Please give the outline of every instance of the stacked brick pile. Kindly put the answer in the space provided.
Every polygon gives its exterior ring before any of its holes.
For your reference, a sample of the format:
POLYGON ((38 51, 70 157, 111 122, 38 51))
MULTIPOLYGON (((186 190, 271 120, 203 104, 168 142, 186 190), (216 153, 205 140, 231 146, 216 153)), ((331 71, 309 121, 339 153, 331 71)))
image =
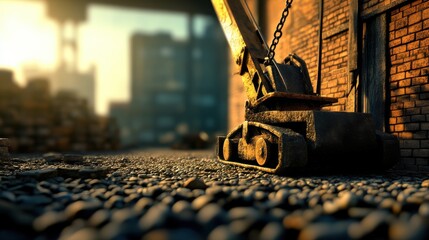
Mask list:
POLYGON ((90 110, 85 100, 79 98, 74 94, 70 92, 61 92, 52 97, 50 93, 48 81, 44 79, 32 79, 25 88, 19 87, 13 80, 13 74, 5 69, 0 72, 0 136, 10 139, 14 149, 19 152, 71 151, 88 151, 117 149, 119 145, 119 138, 118 129, 113 119, 97 116, 90 110))

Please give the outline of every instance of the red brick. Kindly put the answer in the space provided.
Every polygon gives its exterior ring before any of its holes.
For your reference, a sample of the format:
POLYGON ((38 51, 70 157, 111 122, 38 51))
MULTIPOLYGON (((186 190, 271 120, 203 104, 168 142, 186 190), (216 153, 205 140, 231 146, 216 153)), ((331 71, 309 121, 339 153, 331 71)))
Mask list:
POLYGON ((397 30, 403 28, 407 26, 408 19, 405 17, 406 18, 402 18, 396 21, 395 22, 395 30, 397 30))
POLYGON ((418 84, 417 86, 413 86, 411 87, 405 88, 405 93, 407 94, 420 93, 421 88, 420 87, 418 84))
POLYGON ((397 96, 404 95, 405 93, 405 89, 403 88, 398 88, 398 89, 391 91, 391 95, 393 96, 397 96))
POLYGON ((408 102, 404 102, 404 108, 410 108, 415 107, 415 101, 406 101, 408 102))
POLYGON ((429 17, 429 8, 428 8, 422 11, 422 19, 428 19, 429 17))
POLYGON ((393 75, 391 75, 391 81, 397 81, 401 80, 405 78, 405 74, 403 71, 402 73, 398 73, 393 75))
POLYGON ((420 100, 416 100, 415 102, 417 107, 424 107, 429 106, 429 101, 420 100))
POLYGON ((419 31, 422 30, 422 25, 424 25, 420 22, 418 23, 417 23, 413 25, 408 27, 408 32, 410 33, 414 33, 419 31))
POLYGON ((391 21, 393 22, 389 23, 389 31, 391 31, 395 30, 395 22, 391 21))
POLYGON ((422 2, 422 0, 414 0, 411 5, 412 6, 420 5, 422 2))
POLYGON ((397 118, 397 124, 410 122, 411 121, 411 117, 409 116, 405 116, 397 118))
POLYGON ((407 50, 409 51, 415 49, 417 49, 419 47, 419 43, 421 42, 417 41, 413 41, 415 42, 408 43, 407 46, 407 50))
POLYGON ((403 17, 403 16, 402 12, 394 13, 394 11, 392 11, 391 21, 393 22, 394 21, 398 20, 403 17))
POLYGON ((413 134, 410 132, 400 132, 399 135, 400 138, 403 139, 411 139, 413 138, 413 134))
POLYGON ((429 84, 426 84, 421 86, 421 91, 424 92, 429 92, 429 84))
POLYGON ((399 38, 408 34, 408 28, 403 28, 401 29, 396 31, 395 34, 395 38, 399 38))
POLYGON ((425 47, 429 46, 429 38, 425 38, 427 39, 420 40, 420 47, 425 47))
POLYGON ((421 143, 421 148, 429 148, 429 140, 423 140, 419 143, 421 143))
POLYGON ((423 29, 428 29, 429 27, 429 19, 425 20, 423 22, 423 29))
POLYGON ((402 109, 403 107, 403 103, 401 102, 398 102, 390 104, 390 108, 391 110, 395 110, 402 109))
POLYGON ((396 124, 395 126, 394 124, 394 129, 396 132, 400 132, 404 131, 404 124, 396 124))
POLYGON ((409 148, 414 149, 419 148, 420 144, 420 141, 416 140, 400 140, 400 144, 401 148, 409 148))
POLYGON ((415 40, 415 35, 414 33, 412 34, 407 35, 403 37, 402 38, 402 43, 405 44, 415 40))
POLYGON ((417 60, 413 62, 412 67, 414 69, 421 68, 429 66, 429 57, 426 58, 417 60))
POLYGON ((420 124, 418 123, 407 123, 404 125, 404 129, 407 131, 415 131, 420 130, 420 124))
POLYGON ((429 2, 427 1, 426 1, 422 2, 423 3, 417 5, 416 8, 417 6, 417 10, 421 11, 425 9, 429 9, 429 2))
MULTIPOLYGON (((397 60, 402 60, 406 62, 406 61, 410 61, 409 60, 405 60, 403 59, 408 59, 410 55, 410 52, 409 51, 405 51, 407 52, 400 53, 396 55, 397 60)), ((404 44, 403 46, 405 46, 404 44)))
MULTIPOLYGON (((400 151, 400 155, 403 157, 411 157, 412 155, 412 150, 410 149, 401 149, 400 151)), ((401 138, 403 138, 402 136, 401 138)))
POLYGON ((408 78, 411 78, 420 76, 421 70, 419 69, 415 70, 411 70, 406 72, 406 76, 404 77, 408 78))
POLYGON ((429 157, 429 149, 417 149, 413 150, 413 156, 416 157, 429 157))
POLYGON ((427 131, 416 131, 418 132, 414 132, 413 135, 413 139, 417 139, 421 140, 422 139, 426 139, 427 137, 427 131))
POLYGON ((399 81, 399 87, 407 87, 411 85, 411 81, 410 79, 407 79, 399 81))
POLYGON ((428 78, 426 77, 416 77, 412 79, 412 85, 415 85, 424 84, 428 82, 428 78))
POLYGON ((415 116, 411 116, 411 121, 414 122, 422 122, 426 121, 426 119, 425 115, 413 115, 415 116))
POLYGON ((417 10, 417 8, 415 7, 411 7, 403 11, 403 15, 406 16, 410 15, 416 12, 417 10))
MULTIPOLYGON (((413 61, 418 58, 417 57, 416 55, 409 55, 411 56, 403 59, 405 61, 403 62, 413 61)), ((408 52, 406 53, 411 53, 409 52, 408 52)))
POLYGON ((392 124, 396 124, 396 118, 389 118, 389 124, 394 125, 392 124))
POLYGON ((400 38, 393 40, 389 42, 389 47, 395 47, 401 44, 402 43, 402 39, 400 38))
MULTIPOLYGON (((418 115, 422 113, 423 114, 427 114, 422 112, 421 113, 420 108, 411 108, 409 109, 404 109, 404 115, 418 115)), ((428 110, 429 112, 429 109, 428 110)))
POLYGON ((395 38, 395 32, 393 31, 389 33, 389 40, 394 40, 395 38))
POLYGON ((415 13, 409 16, 408 21, 408 25, 412 25, 420 21, 421 21, 422 17, 422 13, 420 12, 416 12, 418 13, 415 13))
POLYGON ((403 115, 403 111, 401 110, 393 110, 395 111, 391 111, 391 116, 394 117, 398 117, 403 115))
POLYGON ((403 72, 411 69, 411 62, 407 62, 397 66, 397 70, 398 74, 399 72, 403 72))
POLYGON ((416 34, 416 38, 417 40, 422 39, 429 38, 429 30, 424 30, 422 31, 421 31, 417 33, 416 34))

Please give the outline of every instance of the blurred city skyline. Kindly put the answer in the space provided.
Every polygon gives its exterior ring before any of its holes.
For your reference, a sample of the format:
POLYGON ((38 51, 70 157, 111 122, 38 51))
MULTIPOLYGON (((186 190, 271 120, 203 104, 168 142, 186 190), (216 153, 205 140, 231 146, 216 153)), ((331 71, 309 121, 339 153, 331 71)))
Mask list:
MULTIPOLYGON (((186 39, 188 33, 187 24, 188 18, 186 14, 113 7, 93 4, 88 7, 88 19, 79 26, 78 42, 79 46, 78 69, 82 71, 95 67, 96 75, 95 111, 106 116, 110 102, 119 101, 128 101, 130 97, 130 36, 137 32, 149 34, 155 34, 161 32, 167 33, 178 39, 186 39)), ((38 68, 44 71, 52 71, 57 67, 58 27, 55 22, 47 16, 44 1, 30 1, 0 0, 0 68, 9 68, 15 72, 15 78, 20 85, 25 85, 26 81, 23 70, 27 67, 38 68)), ((202 33, 209 19, 197 16, 194 20, 194 31, 197 36, 202 33)))

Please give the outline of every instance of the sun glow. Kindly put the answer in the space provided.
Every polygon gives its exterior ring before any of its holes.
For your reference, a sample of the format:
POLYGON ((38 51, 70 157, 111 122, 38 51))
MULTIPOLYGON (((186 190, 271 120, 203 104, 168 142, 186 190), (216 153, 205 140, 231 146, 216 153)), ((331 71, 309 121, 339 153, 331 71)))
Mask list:
POLYGON ((21 71, 21 66, 27 64, 36 64, 45 68, 50 68, 54 67, 56 60, 56 29, 55 24, 44 17, 44 7, 42 3, 36 2, 27 2, 23 3, 14 1, 8 1, 2 0, 0 3, 0 66, 13 69, 16 74, 16 79, 20 84, 24 84, 24 77, 21 71))
MULTIPOLYGON (((106 5, 91 4, 88 9, 88 20, 79 25, 78 32, 78 71, 85 72, 94 67, 96 72, 95 108, 98 113, 106 114, 111 101, 129 101, 130 63, 130 38, 134 32, 155 33, 161 31, 171 33, 174 38, 187 38, 187 16, 179 13, 166 13, 146 11, 139 9, 117 8, 106 5)), ((7 68, 14 71, 16 81, 21 85, 25 85, 26 78, 24 69, 28 66, 37 68, 45 72, 53 72, 57 67, 59 38, 58 33, 59 27, 55 21, 47 17, 44 1, 30 1, 0 0, 0 68, 7 68)))

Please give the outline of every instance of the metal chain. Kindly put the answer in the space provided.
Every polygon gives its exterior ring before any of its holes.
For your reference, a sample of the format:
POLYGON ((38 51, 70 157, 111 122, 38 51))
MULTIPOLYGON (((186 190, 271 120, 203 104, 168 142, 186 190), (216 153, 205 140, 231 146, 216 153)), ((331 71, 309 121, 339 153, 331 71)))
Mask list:
POLYGON ((267 57, 265 59, 265 65, 269 65, 273 62, 275 55, 275 50, 282 36, 282 29, 289 14, 289 10, 293 1, 294 0, 286 0, 286 5, 282 13, 282 16, 279 23, 278 24, 274 33, 274 37, 271 44, 267 57))

